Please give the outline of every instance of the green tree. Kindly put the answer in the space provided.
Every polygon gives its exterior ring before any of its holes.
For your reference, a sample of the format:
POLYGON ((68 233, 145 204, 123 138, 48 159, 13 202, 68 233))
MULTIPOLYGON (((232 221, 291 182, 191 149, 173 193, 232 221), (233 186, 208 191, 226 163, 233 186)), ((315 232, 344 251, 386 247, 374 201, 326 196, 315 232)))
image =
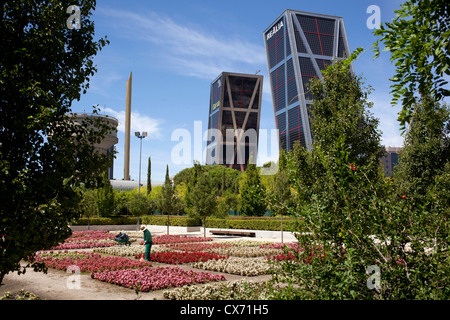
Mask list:
POLYGON ((371 87, 364 87, 361 77, 353 74, 347 63, 356 57, 352 56, 348 61, 340 61, 333 64, 324 71, 324 81, 314 81, 310 87, 315 99, 310 112, 310 123, 313 139, 312 149, 310 153, 304 148, 297 146, 294 151, 288 154, 288 174, 291 178, 292 184, 298 188, 297 201, 299 205, 310 203, 312 195, 318 195, 328 210, 334 210, 340 206, 343 200, 340 193, 331 177, 326 177, 326 173, 324 159, 332 159, 332 155, 336 154, 338 146, 342 143, 348 147, 348 165, 363 170, 371 182, 382 179, 381 169, 379 160, 384 153, 380 140, 381 134, 377 128, 378 120, 370 113, 373 103, 366 101, 371 87))
POLYGON ((97 207, 97 212, 100 217, 105 217, 114 215, 115 211, 115 194, 112 186, 110 183, 107 171, 103 175, 103 181, 102 179, 103 186, 96 190, 96 199, 95 199, 97 207))
MULTIPOLYGON (((315 91, 317 99, 313 104, 311 126, 314 133, 318 124, 326 125, 321 108, 324 103, 340 105, 341 101, 348 101, 348 108, 356 108, 360 113, 350 113, 356 120, 351 131, 351 120, 337 114, 336 119, 343 123, 329 123, 331 132, 335 127, 348 128, 334 138, 314 140, 311 152, 298 147, 287 155, 291 183, 295 189, 299 205, 293 206, 297 220, 297 237, 301 250, 292 251, 293 260, 282 264, 282 271, 275 274, 275 279, 287 283, 285 289, 279 291, 277 298, 306 299, 448 299, 450 294, 448 273, 450 269, 447 262, 448 258, 449 223, 448 214, 441 211, 437 214, 425 206, 418 206, 408 198, 392 199, 387 192, 389 185, 376 173, 377 161, 370 152, 378 153, 377 142, 376 126, 367 133, 374 132, 370 141, 364 145, 352 143, 354 138, 363 139, 357 135, 360 128, 370 127, 371 117, 367 118, 364 109, 368 106, 355 81, 343 81, 349 71, 341 68, 341 62, 337 62, 329 68, 322 85, 329 88, 325 95, 315 91), (367 285, 374 274, 366 274, 378 268, 379 282, 374 286, 367 285), (332 84, 336 79, 341 79, 341 86, 334 87, 340 94, 330 91, 329 80, 332 84), (357 146, 359 151, 353 150, 357 146)), ((449 188, 447 183, 440 188, 433 190, 432 197, 434 208, 442 207, 448 198, 442 194, 449 188)), ((444 171, 436 180, 448 178, 448 171, 444 171)))
POLYGON ((279 215, 281 218, 281 242, 283 242, 283 215, 291 214, 290 209, 293 205, 293 199, 289 177, 287 167, 287 162, 285 150, 281 150, 278 163, 278 170, 274 176, 271 185, 269 189, 268 198, 268 202, 269 208, 274 215, 279 215))
POLYGON ((119 190, 114 190, 115 196, 114 194, 115 212, 119 215, 128 215, 130 214, 129 209, 129 203, 130 203, 133 196, 133 191, 119 190))
POLYGON ((198 178, 197 182, 193 188, 191 192, 191 199, 194 216, 197 216, 203 219, 204 233, 205 238, 206 236, 206 217, 214 214, 217 208, 217 193, 213 190, 215 189, 208 174, 204 172, 198 178))
POLYGON ((239 193, 239 182, 243 173, 234 169, 230 168, 220 165, 201 165, 195 162, 193 167, 184 169, 179 172, 175 175, 173 179, 174 185, 177 185, 183 182, 188 186, 199 172, 208 172, 209 175, 216 189, 220 192, 228 190, 237 194, 239 193))
POLYGON ((88 229, 90 222, 90 218, 96 216, 97 214, 96 194, 96 190, 94 189, 83 189, 82 187, 82 198, 80 206, 84 216, 88 218, 88 229))
POLYGON ((287 162, 285 150, 281 150, 280 153, 277 173, 274 176, 269 191, 269 207, 271 211, 276 215, 285 215, 289 214, 289 208, 291 207, 292 197, 291 189, 287 167, 287 162))
POLYGON ((396 104, 401 98, 402 102, 402 109, 398 117, 402 130, 406 130, 406 126, 414 116, 414 107, 421 97, 430 94, 432 98, 438 101, 450 95, 447 85, 446 76, 450 75, 450 8, 446 0, 410 0, 402 4, 400 9, 396 11, 396 17, 390 22, 383 25, 373 33, 381 38, 374 45, 376 58, 380 55, 379 46, 380 41, 385 44, 385 50, 390 51, 391 56, 390 61, 395 62, 396 72, 392 79, 391 92, 393 96, 392 104, 396 104))
POLYGON ((164 186, 163 184, 161 191, 160 196, 157 202, 157 208, 163 213, 167 214, 168 221, 167 230, 167 234, 169 234, 170 219, 169 215, 174 212, 176 200, 175 190, 173 186, 173 183, 169 176, 169 168, 167 164, 164 186))
POLYGON ((148 158, 148 163, 147 180, 147 194, 150 195, 152 189, 151 182, 151 157, 148 158))
POLYGON ((425 96, 415 107, 415 116, 406 133, 403 148, 399 156, 399 164, 395 167, 394 181, 396 188, 397 196, 406 196, 410 199, 423 204, 427 197, 429 190, 433 187, 435 178, 443 172, 446 164, 450 162, 450 109, 445 105, 441 105, 428 96, 425 96))
POLYGON ((152 204, 149 198, 145 195, 144 195, 137 193, 133 193, 133 194, 129 202, 129 212, 134 216, 140 217, 140 216, 148 214, 151 210, 152 208, 152 204))
POLYGON ((20 259, 33 256, 34 252, 59 244, 70 235, 69 221, 79 216, 79 204, 81 200, 81 192, 75 188, 84 183, 89 188, 100 183, 102 174, 110 165, 112 157, 94 154, 94 147, 111 128, 96 121, 85 121, 84 125, 76 125, 67 114, 71 111, 72 101, 79 100, 89 87, 89 80, 97 71, 92 59, 108 42, 104 39, 94 40, 95 30, 91 16, 97 3, 92 0, 79 1, 51 0, 43 2, 30 0, 8 0, 0 2, 0 179, 0 283, 5 274, 11 271, 20 271, 20 259), (65 10, 71 5, 79 5, 82 18, 82 29, 69 30, 65 24, 69 16, 65 10), (94 124, 93 128, 87 122, 94 124))
POLYGON ((225 218, 227 217, 229 212, 238 210, 239 202, 239 195, 227 190, 217 199, 217 213, 213 215, 219 218, 225 218))
POLYGON ((261 181, 256 165, 250 162, 247 166, 247 170, 245 172, 240 189, 239 212, 244 216, 263 216, 267 208, 266 201, 266 190, 261 181))

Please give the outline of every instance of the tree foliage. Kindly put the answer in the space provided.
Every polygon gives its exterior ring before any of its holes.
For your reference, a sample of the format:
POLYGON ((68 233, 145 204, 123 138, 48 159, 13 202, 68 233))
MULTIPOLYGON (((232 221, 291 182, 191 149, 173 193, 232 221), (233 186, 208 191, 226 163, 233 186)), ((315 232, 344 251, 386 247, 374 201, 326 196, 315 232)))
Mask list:
MULTIPOLYGON (((376 121, 364 110, 369 107, 358 82, 337 62, 327 70, 322 87, 316 84, 313 88, 328 88, 323 95, 321 91, 315 92, 316 99, 311 110, 311 128, 315 133, 311 153, 298 146, 288 154, 289 179, 296 191, 297 204, 289 209, 297 219, 297 237, 300 249, 291 252, 293 259, 282 264, 282 271, 275 274, 275 280, 287 283, 286 287, 278 292, 277 298, 292 299, 446 299, 450 296, 448 275, 450 271, 448 262, 449 224, 448 196, 449 184, 447 180, 450 166, 446 163, 443 170, 428 180, 426 201, 419 203, 408 197, 395 197, 395 185, 378 173, 379 139, 376 128, 376 121), (326 105, 336 114, 335 123, 326 111, 326 105), (341 115, 332 105, 344 108, 341 115), (362 128, 367 137, 362 137, 359 132, 362 128), (337 81, 341 82, 341 86, 333 85, 337 81), (329 128, 317 128, 318 124, 329 128), (355 119, 346 118, 346 114, 355 119), (327 135, 328 131, 336 133, 327 135)), ((423 134, 424 123, 418 126, 421 137, 433 144, 428 150, 442 150, 443 141, 429 137, 442 131, 442 122, 427 127, 437 129, 433 134, 423 134)), ((442 118, 435 113, 439 108, 428 106, 428 120, 442 118)), ((418 149, 410 149, 419 155, 418 149)), ((431 168, 423 167, 422 172, 431 168)))
POLYGON ((115 194, 109 180, 108 174, 106 171, 103 175, 103 181, 102 179, 103 186, 96 190, 96 198, 97 212, 100 217, 105 217, 114 215, 115 207, 115 194))
POLYGON ((170 179, 169 172, 169 168, 167 164, 164 186, 163 184, 160 195, 157 206, 159 210, 163 213, 169 214, 173 213, 175 206, 176 196, 175 191, 172 180, 170 179))
POLYGON ((147 194, 150 195, 152 189, 151 182, 151 157, 148 158, 148 163, 147 180, 147 194))
POLYGON ((287 165, 286 153, 281 149, 278 164, 278 170, 275 175, 274 175, 269 188, 268 197, 268 202, 269 208, 273 214, 278 215, 286 215, 290 213, 289 208, 293 205, 292 201, 294 201, 291 189, 287 165))
POLYGON ((240 188, 240 195, 239 204, 238 208, 241 215, 246 216, 263 216, 265 213, 267 208, 266 199, 266 190, 261 181, 256 165, 249 161, 240 188))
POLYGON ((73 100, 79 100, 89 87, 89 80, 97 71, 92 59, 108 42, 104 39, 94 40, 94 22, 90 19, 96 4, 94 0, 58 1, 51 0, 43 2, 29 0, 13 1, 8 0, 0 2, 0 198, 0 283, 5 272, 20 270, 19 261, 35 252, 55 245, 64 240, 70 233, 68 222, 79 214, 80 193, 75 187, 83 184, 90 187, 100 183, 102 174, 110 164, 111 157, 94 154, 94 147, 110 129, 100 122, 76 126, 67 115, 71 110, 73 100), (66 27, 67 7, 75 4, 79 6, 83 20, 82 29, 70 30, 66 27))
POLYGON ((206 238, 206 217, 210 216, 216 212, 217 208, 217 194, 208 173, 203 171, 198 178, 196 183, 191 191, 190 198, 192 205, 192 210, 193 216, 199 217, 203 219, 205 236, 206 238))
POLYGON ((327 165, 324 161, 333 161, 338 148, 341 144, 345 146, 348 153, 348 164, 364 171, 370 180, 376 180, 381 178, 379 158, 384 154, 380 141, 381 134, 377 128, 378 120, 370 112, 373 103, 366 101, 371 88, 365 88, 360 76, 353 75, 346 61, 339 61, 327 68, 324 77, 324 81, 314 81, 311 86, 311 91, 314 95, 315 99, 310 112, 310 123, 313 140, 311 153, 298 145, 288 155, 288 174, 291 178, 292 183, 299 189, 297 201, 299 205, 308 204, 314 194, 321 197, 325 206, 331 210, 340 206, 342 199, 340 193, 337 189, 332 175, 340 169, 337 168, 330 171, 325 170, 327 165))
POLYGON ((400 9, 396 11, 396 16, 392 22, 386 23, 373 32, 381 38, 374 45, 376 58, 380 55, 379 42, 384 43, 385 49, 391 53, 390 61, 395 62, 396 72, 392 79, 391 91, 393 95, 392 104, 397 104, 401 99, 402 109, 399 114, 400 128, 404 130, 413 117, 416 103, 421 96, 430 95, 437 102, 450 95, 450 90, 448 90, 446 76, 450 76, 450 8, 446 0, 409 0, 402 4, 400 9))
POLYGON ((434 186, 434 179, 444 171, 446 164, 450 162, 450 109, 445 105, 441 105, 429 96, 424 96, 415 106, 415 116, 406 133, 403 148, 399 156, 399 163, 395 169, 394 180, 397 196, 406 196, 410 199, 423 204, 429 191, 430 187, 434 186))

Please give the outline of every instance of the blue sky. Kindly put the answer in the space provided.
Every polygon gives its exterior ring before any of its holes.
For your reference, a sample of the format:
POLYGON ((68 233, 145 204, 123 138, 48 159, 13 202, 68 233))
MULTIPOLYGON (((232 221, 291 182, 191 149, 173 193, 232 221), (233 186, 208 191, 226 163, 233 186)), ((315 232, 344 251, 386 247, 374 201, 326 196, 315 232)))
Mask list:
MULTIPOLYGON (((97 74, 91 79, 90 88, 80 101, 73 104, 73 112, 92 112, 92 105, 98 105, 103 113, 119 119, 117 154, 114 166, 114 178, 123 179, 126 80, 133 71, 130 175, 131 179, 138 180, 139 166, 139 139, 133 136, 135 131, 147 131, 150 135, 142 141, 142 170, 141 179, 145 180, 148 156, 152 158, 152 181, 163 181, 167 164, 172 176, 184 168, 192 166, 194 160, 205 161, 196 157, 194 146, 204 148, 204 143, 194 129, 194 121, 201 121, 203 131, 207 130, 210 87, 211 82, 223 71, 253 74, 259 70, 264 77, 264 88, 260 128, 270 130, 275 128, 263 32, 285 9, 289 9, 333 15, 343 17, 351 52, 358 47, 369 49, 376 38, 366 24, 371 14, 365 13, 370 5, 379 5, 382 22, 390 21, 403 1, 395 0, 378 0, 256 1, 241 0, 215 1, 192 0, 188 1, 98 0, 94 16, 97 37, 107 36, 111 43, 98 54, 94 61, 98 69, 97 74), (172 132, 180 128, 192 133, 192 158, 190 163, 176 164, 172 158, 172 151, 179 141, 171 141, 172 132)), ((373 52, 369 50, 354 63, 355 73, 364 76, 366 83, 374 89, 369 100, 375 103, 372 112, 380 121, 379 128, 382 132, 382 143, 387 146, 401 146, 402 142, 397 121, 397 113, 401 108, 390 106, 389 79, 394 73, 393 65, 389 61, 389 54, 384 52, 379 59, 373 60, 373 52)), ((278 158, 278 150, 268 148, 266 155, 258 155, 258 165, 278 158)))

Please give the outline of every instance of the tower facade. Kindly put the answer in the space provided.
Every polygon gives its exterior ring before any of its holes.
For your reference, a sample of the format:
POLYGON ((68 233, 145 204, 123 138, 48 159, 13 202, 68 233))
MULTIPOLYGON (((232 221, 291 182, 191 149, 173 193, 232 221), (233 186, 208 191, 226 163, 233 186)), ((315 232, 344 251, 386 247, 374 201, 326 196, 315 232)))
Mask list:
POLYGON ((349 56, 349 49, 345 31, 343 19, 339 17, 292 10, 285 10, 264 32, 264 36, 276 126, 279 131, 279 148, 288 151, 292 149, 297 140, 302 146, 310 149, 312 141, 309 120, 309 110, 313 102, 313 98, 309 88, 310 81, 315 78, 322 78, 321 72, 335 60, 349 56))
POLYGON ((208 133, 206 163, 211 165, 219 164, 242 171, 245 170, 249 161, 256 163, 261 105, 263 76, 257 75, 224 72, 211 83, 211 88, 208 123, 208 133))

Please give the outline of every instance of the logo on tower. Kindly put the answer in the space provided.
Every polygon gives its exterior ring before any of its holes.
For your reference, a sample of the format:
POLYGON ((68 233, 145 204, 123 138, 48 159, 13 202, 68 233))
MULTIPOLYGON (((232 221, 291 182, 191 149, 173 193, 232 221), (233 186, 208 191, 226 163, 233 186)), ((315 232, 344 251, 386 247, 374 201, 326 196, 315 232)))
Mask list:
POLYGON ((273 27, 268 33, 266 39, 267 41, 274 35, 282 28, 283 28, 284 25, 282 19, 279 23, 274 26, 273 27))

